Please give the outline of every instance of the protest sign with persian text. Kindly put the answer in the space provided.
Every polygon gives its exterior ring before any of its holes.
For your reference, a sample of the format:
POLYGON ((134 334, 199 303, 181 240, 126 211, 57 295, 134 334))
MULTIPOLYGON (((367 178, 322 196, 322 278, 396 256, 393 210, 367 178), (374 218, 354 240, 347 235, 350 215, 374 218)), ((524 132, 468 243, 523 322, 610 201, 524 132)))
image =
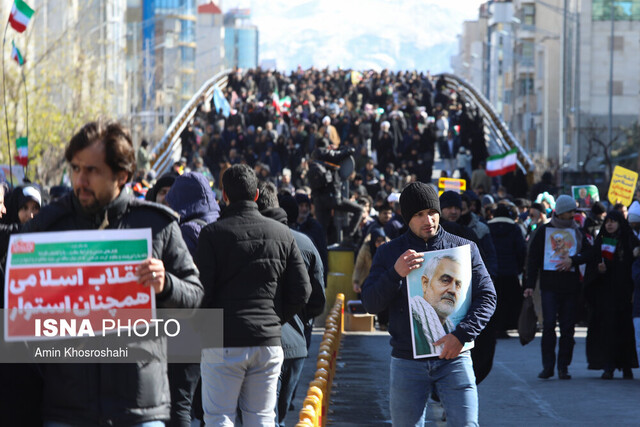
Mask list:
POLYGON ((6 341, 47 339, 51 337, 60 338, 101 335, 106 321, 125 325, 140 319, 153 319, 155 314, 155 295, 152 288, 138 283, 136 267, 151 255, 151 229, 129 229, 36 233, 11 235, 5 274, 5 285, 4 336, 6 341))

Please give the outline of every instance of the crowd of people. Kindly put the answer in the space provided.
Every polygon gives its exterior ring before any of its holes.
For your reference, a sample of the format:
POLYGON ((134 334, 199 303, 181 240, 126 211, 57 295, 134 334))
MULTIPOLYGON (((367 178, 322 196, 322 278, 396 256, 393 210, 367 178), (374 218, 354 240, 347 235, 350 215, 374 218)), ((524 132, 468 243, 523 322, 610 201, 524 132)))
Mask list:
MULTIPOLYGON (((441 80, 424 73, 301 69, 287 74, 257 69, 231 73, 225 92, 230 111, 204 101, 182 135, 182 158, 160 177, 151 168, 153 157, 145 140, 135 149, 128 132, 116 123, 90 122, 72 138, 65 155, 71 167, 71 187, 57 186, 44 193, 36 184, 0 189, 2 222, 0 248, 4 266, 10 234, 20 232, 103 228, 128 228, 144 222, 153 229, 154 254, 139 270, 140 279, 154 288, 159 306, 224 308, 224 347, 203 352, 202 364, 169 364, 166 382, 161 368, 135 370, 135 385, 147 403, 122 398, 117 390, 97 390, 101 373, 74 365, 40 370, 25 366, 2 370, 3 380, 28 379, 1 402, 9 413, 35 405, 39 410, 23 413, 35 426, 109 422, 149 426, 155 421, 184 426, 195 416, 209 425, 232 425, 238 418, 248 425, 284 424, 310 343, 314 317, 323 312, 330 245, 354 251, 353 288, 369 312, 377 315, 378 326, 392 335, 391 410, 394 422, 414 424, 424 417, 425 405, 441 398, 453 424, 477 424, 477 384, 490 374, 496 343, 515 329, 523 298, 533 297, 540 312, 542 367, 539 377, 569 379, 576 323, 586 323, 588 369, 601 370, 603 379, 612 379, 617 369, 632 379, 640 343, 640 191, 630 207, 594 201, 580 207, 573 196, 561 194, 550 171, 530 188, 519 169, 497 178, 485 174, 487 152, 478 112, 441 80), (467 317, 454 326, 432 300, 435 271, 457 262, 433 263, 425 277, 423 315, 441 319, 440 338, 423 348, 441 348, 440 359, 429 359, 429 369, 440 370, 451 382, 421 376, 422 365, 412 356, 407 289, 396 285, 424 262, 420 252, 453 248, 470 244, 473 296, 467 317), (437 193, 433 182, 435 160, 442 159, 440 176, 467 179, 469 191, 437 193), (90 401, 87 407, 75 406, 65 400, 90 401), (463 351, 463 344, 476 340, 471 352, 463 351), (175 248, 165 245, 168 238, 180 242, 175 248), (557 353, 556 322, 561 327, 557 353)), ((441 291, 455 303, 458 291, 441 291)), ((107 375, 122 375, 117 365, 107 375)))

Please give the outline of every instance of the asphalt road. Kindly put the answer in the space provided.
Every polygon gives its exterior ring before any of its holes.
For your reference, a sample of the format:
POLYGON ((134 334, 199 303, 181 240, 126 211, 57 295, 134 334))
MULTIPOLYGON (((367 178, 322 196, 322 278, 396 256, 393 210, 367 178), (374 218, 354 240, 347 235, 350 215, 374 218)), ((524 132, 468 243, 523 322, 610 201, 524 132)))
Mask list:
MULTIPOLYGON (((492 373, 478 386, 480 407, 479 420, 481 425, 528 426, 603 426, 640 425, 640 370, 634 370, 635 380, 623 380, 619 371, 615 372, 615 379, 609 381, 600 379, 601 371, 591 371, 587 369, 585 350, 585 329, 578 328, 576 335, 573 363, 570 367, 571 380, 558 380, 556 376, 547 380, 538 379, 537 374, 541 369, 540 346, 539 334, 533 342, 523 347, 515 337, 498 341, 492 373)), ((330 426, 374 426, 391 424, 388 406, 388 394, 390 347, 388 333, 345 333, 343 337, 328 419, 330 426)), ((287 426, 296 424, 299 409, 309 382, 313 377, 320 335, 314 335, 311 349, 312 353, 305 366, 295 402, 296 410, 287 417, 287 426)), ((446 425, 438 422, 433 425, 446 425)))

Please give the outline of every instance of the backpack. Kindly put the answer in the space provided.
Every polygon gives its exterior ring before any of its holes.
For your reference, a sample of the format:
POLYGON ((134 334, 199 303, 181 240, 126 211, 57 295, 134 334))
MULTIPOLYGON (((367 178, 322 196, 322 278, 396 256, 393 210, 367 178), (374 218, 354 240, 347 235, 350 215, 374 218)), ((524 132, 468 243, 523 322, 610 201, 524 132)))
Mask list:
POLYGON ((312 161, 309 165, 309 170, 307 176, 309 183, 310 188, 313 190, 320 190, 325 188, 333 182, 333 177, 331 171, 327 169, 323 162, 317 161, 312 161))

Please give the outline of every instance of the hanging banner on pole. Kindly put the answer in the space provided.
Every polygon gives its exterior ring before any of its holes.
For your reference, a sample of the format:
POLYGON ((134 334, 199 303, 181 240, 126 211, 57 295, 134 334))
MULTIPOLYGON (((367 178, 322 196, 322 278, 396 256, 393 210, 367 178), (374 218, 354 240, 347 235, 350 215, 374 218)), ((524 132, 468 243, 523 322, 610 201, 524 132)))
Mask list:
POLYGON ((16 162, 25 168, 27 166, 29 161, 28 156, 28 137, 21 137, 16 140, 17 155, 15 157, 16 162))

